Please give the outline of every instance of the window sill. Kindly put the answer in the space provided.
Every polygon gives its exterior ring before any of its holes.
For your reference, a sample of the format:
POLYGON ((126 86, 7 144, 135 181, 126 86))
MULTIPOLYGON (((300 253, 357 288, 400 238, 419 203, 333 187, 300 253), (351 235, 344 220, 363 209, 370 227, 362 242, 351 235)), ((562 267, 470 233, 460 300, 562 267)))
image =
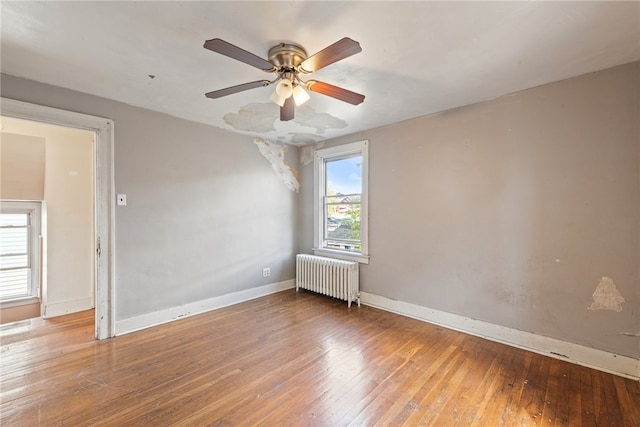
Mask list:
POLYGON ((40 304, 40 299, 37 297, 24 297, 10 300, 0 301, 0 309, 4 309, 7 308, 33 304, 40 304))
POLYGON ((314 255, 324 256, 349 261, 355 261, 362 264, 369 264, 369 256, 358 253, 322 248, 313 248, 314 255))

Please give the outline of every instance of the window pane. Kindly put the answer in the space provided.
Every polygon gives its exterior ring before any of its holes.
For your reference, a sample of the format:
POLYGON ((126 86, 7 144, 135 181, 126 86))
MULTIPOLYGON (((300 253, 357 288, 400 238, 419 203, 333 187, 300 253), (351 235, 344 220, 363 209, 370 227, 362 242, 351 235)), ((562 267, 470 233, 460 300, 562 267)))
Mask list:
POLYGON ((353 203, 360 203, 361 199, 361 194, 351 194, 349 195, 345 195, 327 196, 325 200, 327 204, 332 204, 337 205, 353 203))
POLYGON ((362 156, 354 156, 345 159, 326 161, 326 195, 339 195, 362 194, 362 156))
POLYGON ((11 226, 24 226, 28 225, 28 214, 24 213, 20 213, 12 214, 2 213, 0 216, 0 227, 11 226))
POLYGON ((346 209, 338 214, 335 211, 332 215, 328 211, 332 208, 328 205, 325 212, 327 219, 326 237, 339 239, 360 240, 360 204, 351 204, 345 207, 346 209))
POLYGON ((29 268, 29 258, 26 254, 24 255, 0 256, 0 269, 19 268, 29 268))
POLYGON ((359 216, 356 218, 351 218, 337 219, 329 217, 327 221, 327 229, 326 238, 356 241, 360 241, 360 221, 359 216))
POLYGON ((22 269, 18 270, 12 270, 0 271, 0 299, 8 299, 29 296, 29 273, 28 269, 22 269))
POLYGON ((0 255, 15 254, 26 254, 28 250, 28 229, 25 227, 21 227, 17 228, 0 228, 0 255))
POLYGON ((39 234, 37 217, 35 224, 36 229, 32 229, 32 214, 39 211, 39 202, 3 202, 2 207, 3 211, 0 215, 0 300, 13 300, 37 295, 37 290, 39 283, 39 273, 37 269, 32 270, 34 261, 37 268, 39 262, 31 257, 38 255, 37 248, 32 247, 31 237, 39 234))
POLYGON ((360 251, 360 207, 362 187, 362 156, 355 156, 347 158, 326 161, 326 192, 324 200, 324 211, 326 222, 325 233, 326 247, 351 251, 360 251))

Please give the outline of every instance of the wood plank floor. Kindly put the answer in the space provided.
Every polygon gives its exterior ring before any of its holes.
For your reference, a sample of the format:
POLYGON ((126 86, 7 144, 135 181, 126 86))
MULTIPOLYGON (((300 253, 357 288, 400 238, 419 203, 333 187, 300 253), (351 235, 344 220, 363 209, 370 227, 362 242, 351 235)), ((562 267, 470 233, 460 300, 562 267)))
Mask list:
POLYGON ((640 426, 640 383, 474 337, 365 306, 348 308, 344 302, 301 291, 292 290, 104 341, 93 340, 93 312, 3 326, 1 331, 0 418, 1 426, 247 426, 251 425, 282 426, 501 426, 565 425, 570 426, 640 426))

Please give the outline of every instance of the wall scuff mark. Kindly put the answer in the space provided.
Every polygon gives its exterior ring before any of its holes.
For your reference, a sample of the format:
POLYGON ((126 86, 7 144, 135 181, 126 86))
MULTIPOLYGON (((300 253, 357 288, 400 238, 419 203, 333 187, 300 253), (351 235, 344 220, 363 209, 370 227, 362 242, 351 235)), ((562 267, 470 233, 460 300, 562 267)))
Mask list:
POLYGON ((625 302, 625 298, 620 294, 611 278, 603 276, 592 295, 593 301, 591 305, 587 309, 594 310, 610 310, 620 312, 623 310, 621 304, 625 302))
POLYGON ((315 150, 321 148, 325 143, 324 141, 320 141, 320 142, 310 145, 303 147, 300 152, 300 163, 304 165, 310 164, 314 159, 315 150))
POLYGON ((623 332, 618 335, 620 335, 634 337, 640 337, 640 332, 636 333, 623 332))
POLYGON ((278 143, 269 142, 262 138, 255 138, 254 142, 258 147, 261 154, 270 162, 273 169, 278 175, 289 189, 297 193, 299 190, 299 183, 297 170, 288 165, 285 159, 285 155, 288 149, 288 146, 278 143))

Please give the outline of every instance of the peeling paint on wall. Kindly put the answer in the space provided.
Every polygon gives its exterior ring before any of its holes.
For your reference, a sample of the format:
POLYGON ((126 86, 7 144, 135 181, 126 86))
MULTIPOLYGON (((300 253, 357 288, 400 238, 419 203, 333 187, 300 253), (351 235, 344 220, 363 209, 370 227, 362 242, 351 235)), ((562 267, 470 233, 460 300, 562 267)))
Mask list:
POLYGON ((593 310, 610 310, 618 312, 621 312, 623 309, 621 304, 625 302, 625 298, 620 294, 611 278, 603 276, 592 295, 593 301, 591 305, 588 309, 593 310))
POLYGON ((279 117, 279 107, 273 103, 250 103, 240 108, 237 114, 233 113, 226 114, 223 118, 226 123, 235 129, 241 131, 248 131, 265 133, 275 131, 274 123, 279 117))
POLYGON ((315 151, 325 145, 325 141, 320 141, 320 142, 310 145, 303 147, 300 152, 300 160, 301 164, 306 165, 310 164, 314 158, 315 151))
POLYGON ((299 188, 298 171, 287 164, 285 157, 288 147, 284 144, 269 142, 262 138, 255 138, 254 142, 258 147, 261 154, 270 162, 273 169, 291 191, 299 192, 299 188))

